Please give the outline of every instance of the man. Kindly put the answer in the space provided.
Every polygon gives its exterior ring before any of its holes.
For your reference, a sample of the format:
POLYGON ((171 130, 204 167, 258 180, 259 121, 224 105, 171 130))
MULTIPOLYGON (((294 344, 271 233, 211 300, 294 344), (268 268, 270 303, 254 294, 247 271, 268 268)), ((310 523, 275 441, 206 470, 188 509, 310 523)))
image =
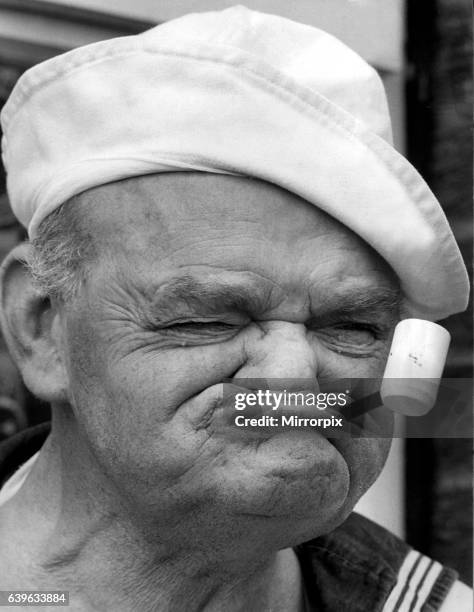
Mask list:
MULTIPOLYGON (((91 45, 46 62, 23 77, 3 111, 5 160, 12 206, 32 239, 12 252, 3 266, 3 331, 28 388, 52 407, 51 432, 33 431, 3 449, 3 487, 0 493, 0 589, 69 591, 72 610, 161 610, 252 611, 449 609, 466 607, 465 590, 452 571, 423 557, 382 529, 349 513, 380 472, 390 447, 386 436, 328 437, 319 428, 238 428, 221 381, 234 378, 238 389, 255 379, 316 380, 322 389, 343 378, 372 379, 382 375, 393 330, 401 315, 435 320, 466 307, 467 276, 444 215, 421 178, 390 146, 390 126, 382 87, 374 72, 341 43, 318 30, 238 7, 221 12, 187 16, 138 36, 91 45)), ((384 431, 392 425, 389 410, 379 409, 366 419, 384 431)))

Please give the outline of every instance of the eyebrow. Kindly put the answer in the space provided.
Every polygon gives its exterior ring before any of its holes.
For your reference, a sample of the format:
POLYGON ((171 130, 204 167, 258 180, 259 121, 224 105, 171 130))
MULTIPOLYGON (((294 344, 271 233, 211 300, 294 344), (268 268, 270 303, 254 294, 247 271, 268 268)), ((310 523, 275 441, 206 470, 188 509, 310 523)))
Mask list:
POLYGON ((205 307, 206 314, 218 314, 225 311, 246 312, 257 314, 269 308, 270 294, 273 286, 270 282, 263 279, 258 283, 253 279, 246 277, 243 282, 226 282, 215 280, 199 279, 191 275, 187 274, 182 276, 173 278, 161 284, 157 289, 150 305, 155 315, 163 314, 170 315, 170 307, 174 308, 180 304, 192 309, 205 307))
POLYGON ((325 316, 331 319, 337 317, 344 318, 348 318, 356 315, 362 317, 375 314, 388 313, 390 314, 399 313, 402 299, 400 289, 376 285, 375 286, 355 288, 343 293, 341 293, 331 300, 322 305, 321 312, 323 317, 325 316))
MULTIPOLYGON (((150 317, 154 319, 167 318, 180 315, 187 316, 192 312, 209 315, 227 312, 238 312, 257 316, 270 310, 281 301, 275 291, 275 285, 270 281, 261 277, 251 278, 247 276, 236 281, 235 276, 230 282, 215 278, 201 279, 189 274, 174 277, 160 284, 154 292, 153 296, 147 307, 150 317)), ((346 291, 337 293, 328 300, 323 302, 310 314, 311 318, 346 318, 356 315, 360 317, 387 312, 398 312, 401 301, 400 291, 394 289, 377 285, 353 288, 346 291)), ((282 298, 285 295, 279 292, 282 298)))

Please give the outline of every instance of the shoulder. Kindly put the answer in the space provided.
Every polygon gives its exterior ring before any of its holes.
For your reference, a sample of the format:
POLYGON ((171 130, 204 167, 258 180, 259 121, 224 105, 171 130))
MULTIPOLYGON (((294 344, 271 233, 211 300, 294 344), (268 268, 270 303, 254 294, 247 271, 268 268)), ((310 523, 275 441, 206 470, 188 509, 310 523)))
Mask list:
POLYGON ((362 611, 368 609, 379 612, 421 611, 426 612, 452 612, 454 604, 457 612, 468 612, 473 609, 466 606, 466 598, 470 598, 470 589, 458 581, 456 572, 414 550, 405 542, 379 525, 353 512, 345 522, 329 534, 305 543, 295 549, 299 559, 308 596, 313 596, 314 608, 362 611))
POLYGON ((50 431, 50 423, 48 422, 24 430, 0 443, 0 488, 16 470, 36 453, 44 443, 50 431))
POLYGON ((473 597, 473 590, 460 581, 456 581, 438 610, 441 612, 473 612, 474 608, 473 597))
POLYGON ((430 558, 414 550, 410 550, 403 561, 397 573, 396 581, 383 608, 383 612, 407 611, 440 612, 472 612, 472 591, 457 579, 457 573, 453 570, 430 558))

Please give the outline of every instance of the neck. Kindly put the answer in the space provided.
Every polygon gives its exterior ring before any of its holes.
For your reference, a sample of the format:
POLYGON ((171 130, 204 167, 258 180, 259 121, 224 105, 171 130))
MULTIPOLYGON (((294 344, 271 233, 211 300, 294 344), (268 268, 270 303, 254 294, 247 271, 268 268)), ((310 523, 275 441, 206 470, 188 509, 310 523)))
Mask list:
POLYGON ((213 550, 206 551, 201 547, 173 548, 169 537, 160 538, 160 531, 166 532, 166 520, 160 520, 152 531, 136 518, 130 507, 101 472, 90 452, 81 447, 80 436, 62 419, 53 422, 52 432, 20 491, 0 510, 1 540, 6 543, 0 562, 10 569, 9 581, 19 581, 25 589, 25 567, 30 568, 27 587, 35 589, 46 583, 53 588, 70 591, 72 610, 114 609, 119 612, 132 609, 149 610, 178 610, 216 612, 224 609, 228 612, 244 610, 249 612, 266 610, 296 612, 301 606, 301 580, 297 558, 292 550, 270 551, 263 556, 255 553, 259 543, 249 542, 246 558, 219 560, 213 558, 213 550))

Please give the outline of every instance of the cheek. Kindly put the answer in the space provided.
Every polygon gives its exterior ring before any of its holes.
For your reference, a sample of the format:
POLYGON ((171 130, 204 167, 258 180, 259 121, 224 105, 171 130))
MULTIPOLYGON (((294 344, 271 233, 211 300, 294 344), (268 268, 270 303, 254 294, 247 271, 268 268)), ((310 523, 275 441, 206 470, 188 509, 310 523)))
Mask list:
POLYGON ((351 480, 351 493, 349 498, 351 503, 355 504, 361 496, 375 481, 384 467, 391 445, 391 440, 387 438, 380 439, 361 439, 353 441, 353 445, 349 452, 350 461, 348 462, 351 480))
POLYGON ((242 360, 241 342, 235 341, 206 346, 167 349, 166 351, 154 351, 140 350, 123 357, 119 360, 108 364, 104 377, 110 393, 115 391, 119 385, 122 392, 128 393, 130 402, 138 396, 151 400, 155 408, 159 407, 160 420, 167 421, 173 418, 176 412, 183 403, 210 387, 219 383, 225 378, 230 377, 239 366, 242 360))
POLYGON ((236 339, 225 343, 200 347, 169 349, 163 352, 145 347, 128 352, 111 343, 107 344, 83 325, 71 329, 69 340, 69 365, 71 385, 70 392, 74 412, 96 453, 107 464, 114 462, 116 470, 129 471, 157 469, 163 477, 174 477, 192 465, 203 442, 203 433, 193 430, 192 422, 179 408, 186 401, 229 376, 239 367, 242 359, 242 341, 236 339))
POLYGON ((156 340, 152 335, 144 341, 133 331, 128 331, 126 327, 116 329, 114 333, 101 331, 98 326, 74 322, 69 329, 69 369, 74 382, 86 388, 101 387, 111 396, 132 402, 139 398, 146 398, 159 406, 165 420, 170 417, 181 403, 194 395, 232 375, 242 362, 243 350, 243 341, 241 337, 218 344, 204 346, 163 348, 153 345, 156 340))

